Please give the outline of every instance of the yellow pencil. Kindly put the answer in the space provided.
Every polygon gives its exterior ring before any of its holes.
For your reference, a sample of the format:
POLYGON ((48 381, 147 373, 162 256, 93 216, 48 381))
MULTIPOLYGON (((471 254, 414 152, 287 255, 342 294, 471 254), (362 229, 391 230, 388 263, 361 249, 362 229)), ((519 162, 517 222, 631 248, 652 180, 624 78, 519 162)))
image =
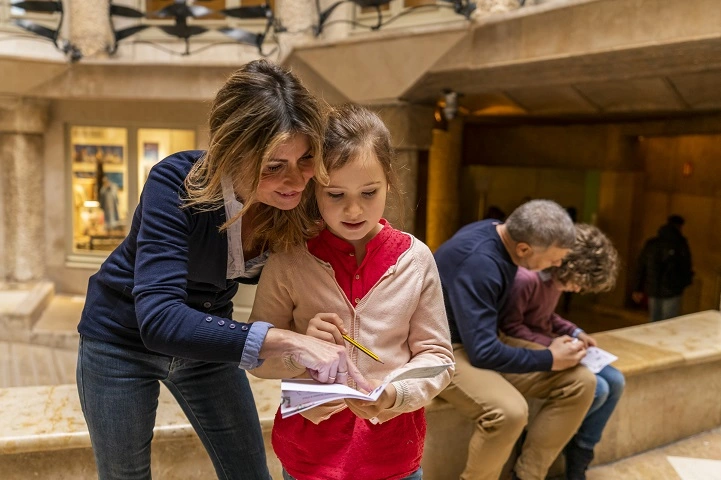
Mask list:
POLYGON ((342 337, 347 341, 353 345, 373 359, 381 363, 383 363, 376 354, 375 354, 367 348, 353 339, 349 336, 343 333, 342 337))

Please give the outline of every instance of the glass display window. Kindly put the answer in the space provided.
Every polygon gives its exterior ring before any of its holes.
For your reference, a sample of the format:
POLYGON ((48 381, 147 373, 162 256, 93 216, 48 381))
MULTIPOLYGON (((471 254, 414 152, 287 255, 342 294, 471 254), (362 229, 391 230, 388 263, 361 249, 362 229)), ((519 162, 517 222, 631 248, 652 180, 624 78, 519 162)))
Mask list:
POLYGON ((138 202, 140 193, 152 167, 168 155, 178 151, 195 149, 196 145, 196 131, 188 129, 130 128, 90 126, 71 126, 69 130, 70 156, 72 231, 72 255, 83 254, 105 256, 123 241, 129 230, 132 214, 138 202))
POLYGON ((73 246, 75 252, 85 250, 105 250, 114 248, 125 236, 128 228, 127 149, 128 130, 123 128, 73 126, 70 130, 71 151, 73 246))
POLYGON ((141 128, 137 130, 138 160, 138 183, 140 186, 144 185, 151 168, 162 159, 175 152, 194 149, 196 144, 195 130, 171 129, 141 128))

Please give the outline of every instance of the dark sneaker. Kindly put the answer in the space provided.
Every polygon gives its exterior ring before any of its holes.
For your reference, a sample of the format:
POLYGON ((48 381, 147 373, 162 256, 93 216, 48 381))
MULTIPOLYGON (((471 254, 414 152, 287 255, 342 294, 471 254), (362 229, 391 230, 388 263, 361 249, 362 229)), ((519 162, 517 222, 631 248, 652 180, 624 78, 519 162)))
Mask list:
POLYGON ((566 480, 586 480, 586 472, 594 457, 594 451, 576 446, 575 442, 571 442, 565 447, 564 451, 566 463, 566 480))

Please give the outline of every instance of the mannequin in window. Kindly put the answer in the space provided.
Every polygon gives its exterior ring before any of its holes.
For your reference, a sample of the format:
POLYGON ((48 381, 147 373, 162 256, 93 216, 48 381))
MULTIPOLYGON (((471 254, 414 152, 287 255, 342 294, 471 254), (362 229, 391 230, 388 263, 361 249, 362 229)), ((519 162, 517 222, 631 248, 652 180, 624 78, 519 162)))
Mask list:
POLYGON ((118 212, 118 188, 116 184, 109 180, 108 176, 102 176, 102 185, 99 192, 99 201, 104 214, 106 228, 109 232, 121 226, 118 212))

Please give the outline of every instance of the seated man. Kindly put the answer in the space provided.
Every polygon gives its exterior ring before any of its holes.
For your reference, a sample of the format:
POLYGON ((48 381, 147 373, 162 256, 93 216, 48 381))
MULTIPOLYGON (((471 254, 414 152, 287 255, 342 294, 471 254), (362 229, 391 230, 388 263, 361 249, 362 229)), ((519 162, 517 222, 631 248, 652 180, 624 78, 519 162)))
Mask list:
MULTIPOLYGON (((584 224, 576 224, 576 242, 570 254, 565 257, 560 267, 555 267, 539 272, 533 272, 519 267, 507 302, 500 314, 499 329, 506 335, 547 346, 559 335, 569 335, 584 343, 585 347, 596 346, 595 340, 576 325, 555 313, 555 309, 562 292, 597 293, 611 290, 615 284, 618 268, 618 254, 610 240, 595 226, 584 224)), ((566 461, 566 480, 585 480, 587 468, 593 459, 595 445, 600 441, 603 431, 623 392, 625 381, 621 372, 609 365, 596 374, 597 384, 593 402, 579 430, 564 450, 566 461)))
POLYGON ((547 347, 498 334, 498 314, 504 305, 519 266, 538 271, 559 264, 575 243, 575 227, 566 211, 556 203, 545 200, 533 200, 519 206, 504 223, 493 220, 483 220, 464 227, 438 249, 435 255, 442 283, 456 360, 456 370, 451 384, 439 395, 475 422, 475 429, 470 442, 466 466, 461 478, 471 480, 497 480, 517 439, 528 422, 528 406, 525 397, 545 399, 543 406, 531 424, 521 453, 514 467, 514 478, 524 480, 544 480, 551 464, 578 429, 593 399, 596 383, 595 375, 585 368, 575 368, 586 353, 584 344, 564 335, 557 338, 547 347))

